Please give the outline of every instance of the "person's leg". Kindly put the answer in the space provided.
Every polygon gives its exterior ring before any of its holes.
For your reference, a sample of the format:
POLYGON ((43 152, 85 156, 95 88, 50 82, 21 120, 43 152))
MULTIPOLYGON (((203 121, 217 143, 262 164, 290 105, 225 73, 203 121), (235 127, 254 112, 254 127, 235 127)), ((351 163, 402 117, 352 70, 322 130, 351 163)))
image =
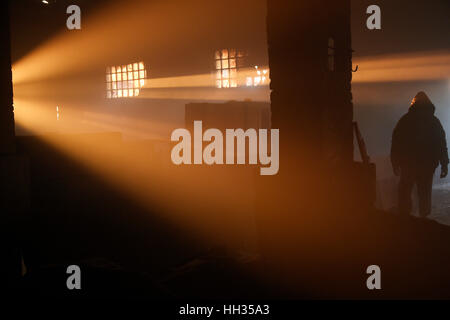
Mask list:
POLYGON ((428 216, 431 212, 432 185, 433 180, 434 170, 425 170, 419 174, 417 182, 418 195, 419 199, 419 208, 420 216, 424 218, 428 216))
POLYGON ((398 201, 399 213, 402 215, 409 215, 411 211, 412 203, 411 196, 415 178, 411 170, 404 169, 403 168, 401 172, 398 193, 398 201))

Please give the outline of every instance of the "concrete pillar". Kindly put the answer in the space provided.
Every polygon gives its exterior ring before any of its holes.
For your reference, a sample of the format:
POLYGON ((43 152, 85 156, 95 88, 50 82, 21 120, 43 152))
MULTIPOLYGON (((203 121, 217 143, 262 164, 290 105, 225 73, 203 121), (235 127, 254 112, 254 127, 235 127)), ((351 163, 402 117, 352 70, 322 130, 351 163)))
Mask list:
POLYGON ((340 237, 338 226, 342 224, 344 209, 340 207, 349 203, 344 185, 350 178, 345 172, 353 165, 353 142, 352 125, 353 111, 351 91, 352 61, 350 18, 350 0, 267 0, 268 6, 267 26, 271 89, 272 128, 280 128, 280 170, 277 176, 259 178, 258 215, 259 236, 262 253, 279 277, 278 281, 286 281, 287 285, 298 282, 305 286, 330 270, 318 270, 317 265, 327 265, 327 257, 330 244, 340 237))
POLYGON ((14 124, 13 99, 12 79, 11 62, 11 52, 10 29, 9 1, 2 1, 0 4, 0 41, 2 49, 0 52, 0 76, 1 80, 0 93, 0 155, 11 154, 15 152, 14 137, 15 133, 14 124))
POLYGON ((303 145, 303 158, 310 157, 316 161, 324 161, 323 165, 327 165, 327 161, 351 162, 353 157, 352 119, 353 115, 351 89, 352 62, 350 16, 350 1, 316 0, 268 0, 268 17, 267 21, 269 57, 271 77, 273 126, 283 128, 285 138, 287 133, 303 145), (331 38, 333 43, 334 69, 329 71, 329 44, 331 38))
POLYGON ((0 235, 0 252, 4 259, 0 267, 1 281, 3 285, 0 291, 12 296, 21 276, 21 243, 20 239, 24 237, 24 225, 25 215, 29 207, 29 198, 28 187, 29 183, 28 160, 15 154, 15 140, 11 59, 10 23, 9 6, 9 1, 1 1, 0 6, 0 41, 2 49, 0 53, 0 136, 0 217, 1 222, 0 235))

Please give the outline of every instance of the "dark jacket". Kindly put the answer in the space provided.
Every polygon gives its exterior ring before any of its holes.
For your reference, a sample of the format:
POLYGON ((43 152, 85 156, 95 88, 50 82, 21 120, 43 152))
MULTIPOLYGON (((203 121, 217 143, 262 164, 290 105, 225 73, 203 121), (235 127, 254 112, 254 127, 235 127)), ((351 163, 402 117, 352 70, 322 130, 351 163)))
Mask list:
POLYGON ((408 113, 401 118, 395 127, 392 138, 391 155, 391 161, 394 169, 399 168, 406 167, 414 169, 435 169, 438 165, 447 166, 449 162, 445 132, 438 118, 434 116, 435 111, 435 107, 424 93, 419 93, 414 99, 408 113))

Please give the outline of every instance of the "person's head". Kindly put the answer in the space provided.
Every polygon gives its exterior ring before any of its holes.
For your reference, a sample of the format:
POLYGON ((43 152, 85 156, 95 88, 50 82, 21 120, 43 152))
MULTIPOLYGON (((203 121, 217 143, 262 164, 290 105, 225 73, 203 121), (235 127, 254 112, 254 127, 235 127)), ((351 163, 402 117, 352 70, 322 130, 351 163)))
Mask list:
POLYGON ((434 114, 435 110, 435 107, 425 92, 421 91, 414 98, 411 103, 410 110, 415 111, 424 112, 434 114))

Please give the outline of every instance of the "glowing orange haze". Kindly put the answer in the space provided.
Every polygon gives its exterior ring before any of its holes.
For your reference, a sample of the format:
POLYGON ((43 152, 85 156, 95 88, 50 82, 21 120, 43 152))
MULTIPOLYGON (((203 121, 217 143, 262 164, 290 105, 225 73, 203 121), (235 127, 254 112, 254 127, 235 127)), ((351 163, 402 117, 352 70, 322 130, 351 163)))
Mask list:
MULTIPOLYGON (((162 164, 157 164, 154 151, 131 144, 98 144, 91 140, 70 138, 62 135, 44 135, 43 139, 56 149, 65 153, 121 191, 133 197, 137 202, 150 208, 161 208, 162 218, 168 219, 192 232, 199 232, 211 239, 230 242, 235 245, 253 241, 249 235, 254 232, 254 184, 252 177, 255 172, 245 169, 207 171, 203 169, 183 170, 171 164, 169 152, 162 154, 162 164)), ((64 122, 57 122, 55 109, 50 110, 40 97, 46 90, 39 84, 44 80, 61 78, 89 70, 103 63, 104 57, 120 60, 122 48, 133 47, 136 53, 142 50, 157 50, 165 45, 170 46, 169 41, 183 41, 179 26, 191 22, 186 21, 182 13, 189 8, 188 1, 179 1, 174 11, 175 2, 160 1, 155 3, 140 0, 126 7, 122 3, 100 12, 96 18, 85 22, 83 26, 88 31, 81 33, 64 33, 51 40, 15 64, 13 68, 15 116, 17 123, 34 133, 39 132, 44 128, 48 131, 58 131, 58 126, 64 125, 64 132, 90 131, 94 127, 110 131, 138 131, 142 127, 165 127, 165 123, 123 117, 119 118, 107 114, 87 113, 85 118, 62 118, 64 122), (148 28, 148 22, 167 25, 163 11, 180 12, 178 23, 170 25, 162 32, 157 28, 148 28), (131 37, 139 29, 139 37, 152 39, 151 43, 131 37)), ((354 78, 354 82, 382 82, 445 79, 450 76, 450 55, 447 51, 406 55, 371 57, 354 60, 360 67, 354 78)), ((193 75, 180 77, 147 80, 141 98, 197 99, 206 98, 221 100, 230 98, 226 95, 231 91, 220 91, 219 95, 205 96, 205 90, 193 91, 192 87, 205 89, 212 84, 211 75, 193 75)), ((255 100, 268 101, 270 92, 266 86, 265 91, 250 96, 241 92, 237 99, 251 98, 255 100)), ((244 76, 252 70, 244 70, 244 76)), ((246 245, 255 246, 254 242, 246 245)))
POLYGON ((412 81, 422 81, 433 80, 450 79, 450 52, 445 51, 439 52, 429 52, 410 54, 401 54, 354 59, 354 63, 359 64, 359 70, 353 74, 353 81, 357 83, 364 82, 389 82, 412 81))

